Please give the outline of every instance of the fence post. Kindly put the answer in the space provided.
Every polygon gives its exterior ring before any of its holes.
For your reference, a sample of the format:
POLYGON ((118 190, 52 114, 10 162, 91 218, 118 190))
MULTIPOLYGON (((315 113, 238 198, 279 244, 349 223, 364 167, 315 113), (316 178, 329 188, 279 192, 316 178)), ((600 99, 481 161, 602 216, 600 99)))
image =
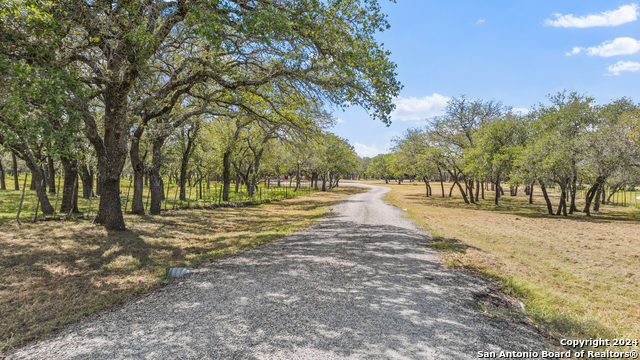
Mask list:
MULTIPOLYGON (((29 173, 25 173, 25 180, 23 185, 23 189, 17 213, 16 220, 19 224, 19 218, 22 207, 25 194, 26 185, 28 174, 29 173)), ((19 176, 17 172, 16 174, 14 174, 15 177, 19 176)))
POLYGON ((129 194, 131 186, 133 179, 134 178, 130 178, 130 182, 127 193, 127 197, 125 203, 125 208, 123 212, 124 213, 126 213, 126 211, 129 199, 129 194))

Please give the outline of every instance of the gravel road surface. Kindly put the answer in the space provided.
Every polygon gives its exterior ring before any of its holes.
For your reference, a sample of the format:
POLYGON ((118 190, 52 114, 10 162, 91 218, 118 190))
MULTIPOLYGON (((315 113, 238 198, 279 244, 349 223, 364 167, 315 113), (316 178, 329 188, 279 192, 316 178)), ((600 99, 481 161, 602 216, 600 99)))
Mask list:
POLYGON ((102 312, 70 326, 51 337, 29 345, 10 355, 9 359, 477 359, 477 351, 521 351, 550 349, 543 337, 526 325, 485 314, 474 305, 478 296, 493 291, 486 282, 472 275, 443 267, 436 252, 427 248, 428 234, 414 222, 403 217, 404 212, 381 200, 388 188, 360 184, 371 189, 367 192, 351 196, 334 205, 332 213, 307 230, 290 235, 271 245, 260 247, 200 268, 196 272, 171 281, 168 286, 134 302, 102 312))

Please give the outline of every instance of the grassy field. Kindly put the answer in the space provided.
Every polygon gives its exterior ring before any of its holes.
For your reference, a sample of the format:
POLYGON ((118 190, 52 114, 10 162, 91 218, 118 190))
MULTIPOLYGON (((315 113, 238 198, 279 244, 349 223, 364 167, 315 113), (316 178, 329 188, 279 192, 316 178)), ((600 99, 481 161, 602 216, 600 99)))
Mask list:
MULTIPOLYGON (((388 193, 386 200, 397 206, 408 209, 409 215, 430 230, 435 237, 432 246, 445 251, 442 256, 446 266, 476 271, 497 281, 505 292, 524 302, 527 315, 556 338, 621 338, 640 339, 640 331, 640 212, 632 207, 603 206, 600 213, 589 218, 581 212, 567 217, 547 215, 542 194, 534 191, 534 204, 530 206, 524 192, 515 197, 503 196, 498 207, 493 205, 493 192, 485 193, 487 199, 476 205, 465 205, 459 193, 454 190, 454 197, 441 197, 440 185, 434 187, 434 197, 426 198, 424 183, 403 183, 402 185, 390 184, 392 191, 388 193)), ((550 193, 554 204, 558 203, 558 194, 553 189, 550 193)), ((445 183, 447 196, 449 188, 445 183)))
MULTIPOLYGON (((37 203, 37 198, 35 190, 29 190, 31 175, 27 174, 19 174, 19 181, 20 191, 14 190, 13 176, 6 176, 7 190, 0 191, 0 223, 8 221, 15 221, 25 179, 27 175, 27 188, 20 217, 21 221, 34 220, 37 203)), ((178 187, 176 183, 169 184, 169 189, 163 189, 168 195, 166 205, 167 209, 216 203, 221 200, 220 196, 222 184, 211 182, 208 190, 204 184, 201 197, 199 186, 186 187, 186 200, 182 201, 179 198, 178 187)), ((259 185, 260 190, 254 194, 253 200, 279 199, 291 197, 298 194, 293 194, 294 187, 289 187, 289 181, 284 181, 279 188, 272 184, 268 189, 263 183, 259 185)), ((122 205, 123 211, 131 211, 131 200, 133 193, 129 179, 123 179, 120 184, 122 205)), ((82 198, 83 184, 79 180, 79 189, 78 208, 81 215, 86 215, 90 203, 89 199, 82 198)), ((247 197, 245 186, 240 186, 238 194, 234 192, 235 187, 232 183, 230 197, 230 202, 252 200, 247 197)), ((144 186, 143 197, 143 202, 145 209, 149 208, 149 200, 150 194, 148 186, 144 186)), ((99 197, 95 197, 91 202, 91 213, 95 215, 99 205, 99 197)), ((49 201, 55 208, 56 200, 56 194, 49 194, 49 201)), ((303 183, 302 192, 306 195, 311 192, 307 183, 303 183)), ((59 211, 62 199, 62 194, 59 195, 57 210, 59 211)), ((43 216, 40 209, 39 218, 43 216)), ((161 207, 165 208, 164 200, 161 207)), ((56 187, 59 181, 56 177, 56 187)), ((58 216, 66 215, 58 213, 58 216)), ((164 179, 167 185, 168 180, 164 179)))
POLYGON ((86 220, 56 221, 18 224, 14 222, 0 223, 0 352, 31 339, 44 336, 63 325, 160 286, 168 281, 166 274, 169 267, 188 267, 212 261, 263 244, 268 244, 287 234, 310 225, 329 211, 328 206, 340 198, 363 191, 359 188, 344 186, 325 193, 317 192, 304 196, 247 207, 207 209, 194 209, 171 212, 158 216, 140 216, 124 215, 129 231, 110 233, 86 220))

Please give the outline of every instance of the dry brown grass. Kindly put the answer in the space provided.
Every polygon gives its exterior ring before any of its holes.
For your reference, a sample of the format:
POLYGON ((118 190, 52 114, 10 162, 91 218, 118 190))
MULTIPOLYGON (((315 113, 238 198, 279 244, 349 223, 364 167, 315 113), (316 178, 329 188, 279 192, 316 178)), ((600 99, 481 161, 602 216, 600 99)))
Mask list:
POLYGON ((263 244, 268 244, 287 234, 310 225, 329 211, 327 206, 339 199, 365 189, 345 186, 326 193, 316 193, 306 196, 250 207, 175 211, 162 216, 125 216, 129 231, 110 233, 88 221, 49 222, 16 224, 8 223, 0 225, 0 351, 20 344, 27 340, 44 336, 65 324, 160 286, 168 281, 166 274, 169 267, 186 267, 208 262, 263 244))
MULTIPOLYGON (((542 194, 534 191, 534 205, 529 205, 524 193, 514 197, 506 196, 501 198, 501 205, 493 206, 493 191, 486 194, 487 199, 478 205, 465 205, 459 193, 454 192, 454 198, 442 198, 439 185, 434 188, 435 197, 425 198, 424 183, 406 183, 401 185, 392 184, 386 200, 397 206, 408 209, 410 215, 435 234, 435 247, 449 251, 443 252, 444 262, 450 266, 479 270, 484 274, 498 280, 505 291, 522 300, 527 305, 527 314, 557 338, 621 337, 635 339, 640 337, 640 212, 631 208, 604 206, 600 214, 588 218, 582 212, 567 217, 547 215, 542 194)), ((558 194, 551 190, 553 204, 557 204, 558 194)))

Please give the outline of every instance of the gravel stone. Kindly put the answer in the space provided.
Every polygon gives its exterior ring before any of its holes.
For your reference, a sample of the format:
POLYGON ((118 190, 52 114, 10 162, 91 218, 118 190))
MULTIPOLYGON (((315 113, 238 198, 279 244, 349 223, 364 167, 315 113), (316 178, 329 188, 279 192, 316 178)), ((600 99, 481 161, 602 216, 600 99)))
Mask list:
POLYGON ((543 337, 527 325, 482 313, 474 304, 474 295, 493 291, 489 283, 468 273, 444 268, 437 252, 427 247, 428 234, 421 226, 403 217, 404 211, 381 201, 388 188, 360 184, 371 189, 367 192, 351 196, 334 205, 332 213, 308 229, 285 237, 274 244, 257 248, 203 267, 193 269, 193 273, 172 280, 168 286, 134 302, 102 312, 69 326, 50 337, 30 344, 8 355, 8 359, 475 359, 478 351, 538 351, 552 349, 543 337))

